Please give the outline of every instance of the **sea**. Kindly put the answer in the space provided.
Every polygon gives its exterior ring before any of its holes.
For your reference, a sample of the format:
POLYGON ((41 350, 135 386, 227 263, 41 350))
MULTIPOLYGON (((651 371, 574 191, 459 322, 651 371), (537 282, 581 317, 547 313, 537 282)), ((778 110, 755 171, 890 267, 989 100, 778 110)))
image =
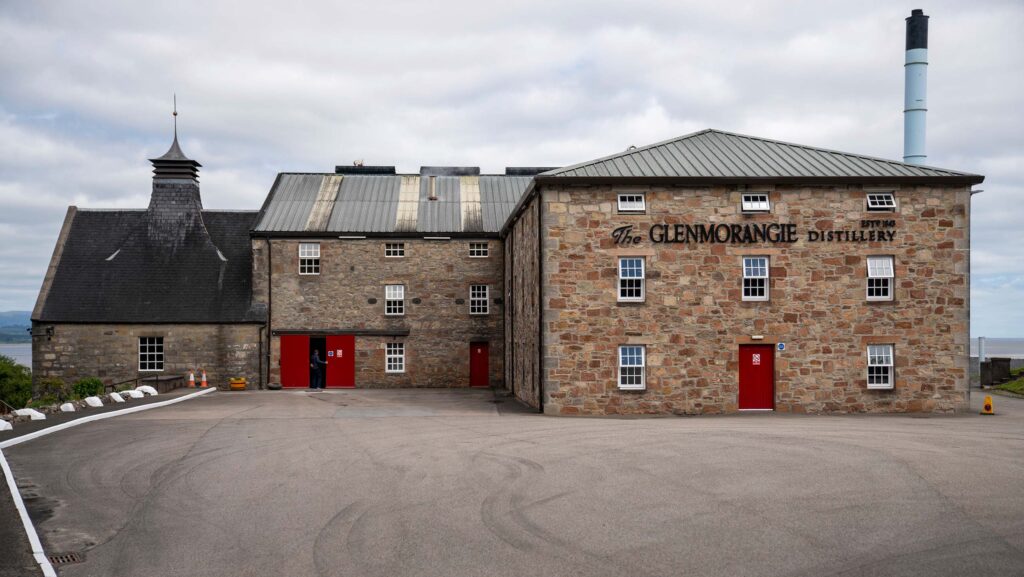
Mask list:
POLYGON ((32 364, 32 347, 31 343, 20 343, 10 344, 0 343, 0 355, 6 356, 11 358, 16 362, 30 368, 32 364))
MULTIPOLYGON (((1024 359, 1024 338, 986 338, 986 357, 998 357, 1024 359)), ((970 357, 978 357, 978 338, 972 338, 970 342, 970 357)))

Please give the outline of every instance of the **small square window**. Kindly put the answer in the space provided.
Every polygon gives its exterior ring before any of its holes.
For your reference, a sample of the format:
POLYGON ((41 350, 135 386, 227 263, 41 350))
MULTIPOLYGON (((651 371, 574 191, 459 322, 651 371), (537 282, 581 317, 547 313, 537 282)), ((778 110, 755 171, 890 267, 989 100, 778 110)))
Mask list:
POLYGON ((867 300, 881 301, 892 300, 893 296, 894 272, 894 258, 891 256, 869 256, 867 259, 867 300))
POLYGON ((867 387, 870 389, 892 389, 894 385, 893 354, 893 350, 894 346, 890 344, 882 344, 878 345, 868 345, 867 351, 868 357, 867 387))
POLYGON ((641 257, 624 257, 619 259, 619 277, 618 300, 626 302, 642 302, 645 298, 645 260, 641 257))
POLYGON ((759 256, 757 257, 743 257, 743 271, 742 300, 747 301, 767 301, 769 296, 769 261, 768 257, 759 256))
POLYGON ((405 352, 404 343, 386 343, 386 373, 405 373, 405 352))
POLYGON ((893 193, 867 193, 867 211, 895 211, 896 207, 895 197, 893 193))
POLYGON ((618 213, 644 213, 646 209, 645 202, 645 196, 641 193, 618 193, 617 197, 618 213))
POLYGON ((389 316, 399 316, 404 315, 404 285, 386 285, 385 290, 385 314, 389 316))
POLYGON ((320 247, 319 243, 299 243, 299 275, 320 275, 320 247))
POLYGON ((489 306, 488 302, 489 288, 487 285, 471 285, 470 290, 470 314, 475 315, 485 315, 489 313, 489 306))
POLYGON ((618 388, 626 390, 645 390, 645 347, 642 345, 624 345, 618 347, 618 355, 619 359, 618 366, 618 388))
POLYGON ((164 371, 164 344, 163 337, 139 337, 139 364, 138 362, 139 371, 164 371))
POLYGON ((385 243, 385 258, 398 258, 405 257, 405 243, 385 243))
POLYGON ((769 195, 765 193, 746 193, 742 195, 741 204, 741 208, 742 212, 770 212, 770 206, 769 195))
POLYGON ((488 257, 489 253, 488 243, 484 242, 470 242, 469 245, 469 257, 480 258, 488 257))

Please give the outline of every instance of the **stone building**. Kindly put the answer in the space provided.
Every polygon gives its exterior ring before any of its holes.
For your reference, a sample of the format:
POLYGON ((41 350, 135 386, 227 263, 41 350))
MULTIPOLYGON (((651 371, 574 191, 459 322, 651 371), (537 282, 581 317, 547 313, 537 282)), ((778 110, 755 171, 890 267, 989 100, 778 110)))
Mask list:
POLYGON ((970 186, 984 180, 980 176, 709 130, 537 175, 502 232, 507 262, 506 377, 517 397, 549 414, 726 413, 747 409, 793 412, 956 411, 968 403, 969 249, 970 186))
POLYGON ((395 174, 394 167, 352 166, 327 174, 279 174, 252 231, 254 301, 266 304, 270 321, 268 354, 269 379, 286 387, 306 387, 310 381, 310 354, 316 348, 326 363, 326 386, 417 387, 501 386, 503 382, 503 252, 497 234, 537 169, 510 168, 502 175, 483 175, 473 167, 423 167, 418 174, 395 174))
POLYGON ((251 302, 252 258, 248 236, 257 212, 203 210, 198 180, 199 163, 184 156, 176 136, 167 154, 152 160, 154 174, 149 208, 140 210, 98 210, 69 207, 32 315, 33 379, 56 377, 69 383, 84 377, 98 377, 110 384, 146 376, 179 375, 204 368, 212 382, 224 382, 229 375, 260 375, 260 334, 266 318, 262 304, 251 302))
POLYGON ((279 173, 259 213, 202 211, 194 163, 175 145, 156 165, 151 207, 137 211, 69 211, 34 316, 34 367, 38 376, 126 378, 151 371, 175 374, 202 365, 220 387, 229 376, 247 376, 252 386, 308 387, 312 350, 327 361, 327 387, 502 387, 545 414, 728 413, 747 409, 798 412, 956 411, 967 407, 970 187, 983 176, 708 130, 573 166, 553 169, 510 168, 489 176, 472 167, 422 167, 418 173, 398 174, 393 167, 337 167, 333 173, 279 173))

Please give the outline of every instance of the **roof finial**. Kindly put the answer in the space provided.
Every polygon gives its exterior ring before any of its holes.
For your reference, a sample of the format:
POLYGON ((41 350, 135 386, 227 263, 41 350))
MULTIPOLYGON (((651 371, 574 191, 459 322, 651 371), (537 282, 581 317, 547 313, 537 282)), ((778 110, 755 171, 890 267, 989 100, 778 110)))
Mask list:
POLYGON ((178 114, 176 108, 176 92, 173 95, 173 110, 172 115, 174 118, 174 135, 175 141, 177 138, 177 116, 178 114))

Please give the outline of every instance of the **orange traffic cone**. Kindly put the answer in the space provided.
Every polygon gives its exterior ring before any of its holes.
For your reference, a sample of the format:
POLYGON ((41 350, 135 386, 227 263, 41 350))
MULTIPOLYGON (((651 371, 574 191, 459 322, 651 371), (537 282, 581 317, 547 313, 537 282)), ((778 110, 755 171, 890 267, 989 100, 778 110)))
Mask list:
POLYGON ((991 395, 986 395, 984 399, 983 407, 980 413, 982 415, 994 415, 994 408, 992 399, 991 395))
POLYGON ((194 372, 190 371, 189 376, 188 383, 188 387, 190 388, 194 388, 196 387, 195 376, 194 372))
POLYGON ((201 388, 206 388, 208 387, 207 376, 205 370, 201 370, 201 388))

